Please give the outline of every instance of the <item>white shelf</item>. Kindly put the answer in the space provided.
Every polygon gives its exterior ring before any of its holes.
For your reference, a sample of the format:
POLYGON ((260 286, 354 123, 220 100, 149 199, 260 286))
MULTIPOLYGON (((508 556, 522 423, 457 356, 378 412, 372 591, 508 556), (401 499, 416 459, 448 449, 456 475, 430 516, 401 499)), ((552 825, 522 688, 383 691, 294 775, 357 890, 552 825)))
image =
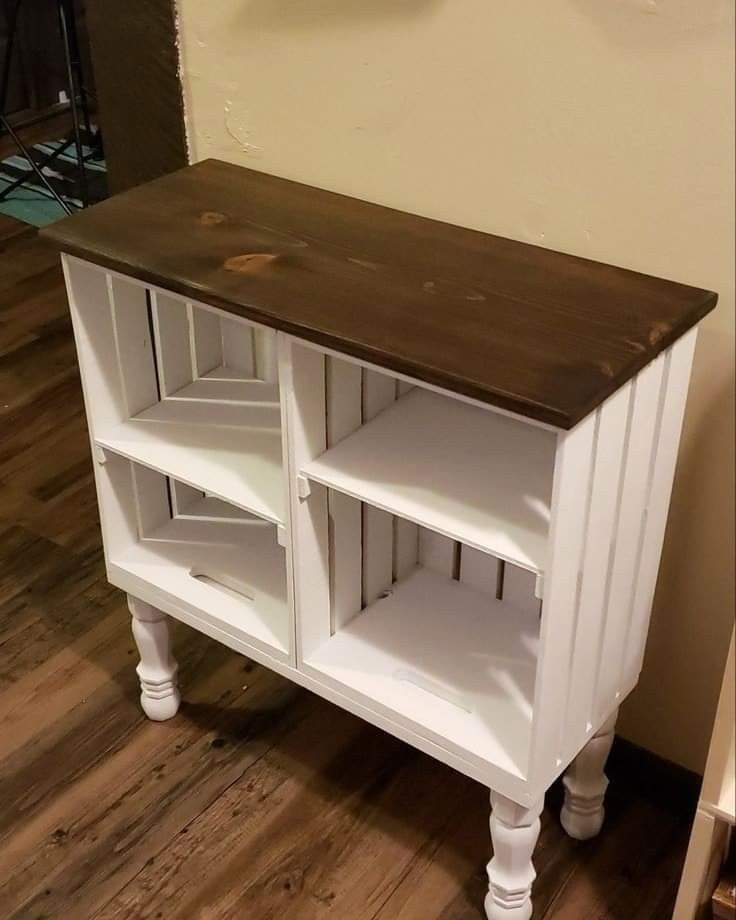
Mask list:
POLYGON ((204 498, 201 509, 194 505, 183 515, 173 519, 110 561, 111 566, 143 580, 174 603, 183 604, 227 633, 248 641, 254 640, 265 649, 287 654, 289 646, 289 621, 287 597, 285 552, 277 542, 276 527, 246 515, 228 520, 223 517, 213 519, 213 500, 204 498))
POLYGON ((542 572, 546 556, 556 435, 552 432, 417 387, 359 429, 303 468, 302 473, 311 479, 534 572, 542 572))
POLYGON ((392 594, 368 607, 334 635, 304 663, 339 688, 359 695, 367 706, 399 719, 435 742, 463 754, 468 753, 517 776, 524 776, 528 765, 539 628, 539 619, 429 570, 418 568, 401 583, 396 583, 392 594))
POLYGON ((208 386, 200 380, 98 436, 95 441, 101 446, 222 499, 274 523, 283 523, 285 514, 280 413, 277 386, 256 381, 225 381, 226 386, 235 387, 241 397, 238 401, 226 402, 209 398, 184 398, 181 394, 192 387, 200 386, 199 393, 208 386))

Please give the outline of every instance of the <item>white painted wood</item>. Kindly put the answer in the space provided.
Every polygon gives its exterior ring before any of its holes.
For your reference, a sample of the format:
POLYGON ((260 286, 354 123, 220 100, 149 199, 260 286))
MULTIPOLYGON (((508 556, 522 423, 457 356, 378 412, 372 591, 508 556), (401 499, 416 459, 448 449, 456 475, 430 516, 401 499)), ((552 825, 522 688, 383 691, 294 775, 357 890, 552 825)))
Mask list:
POLYGON ((127 418, 127 407, 120 376, 115 367, 114 345, 115 337, 112 310, 109 299, 109 286, 106 272, 82 261, 62 256, 62 261, 79 362, 88 423, 92 435, 98 429, 117 424, 127 418))
MULTIPOLYGON (((197 505, 204 500, 205 495, 202 490, 194 488, 176 480, 169 479, 169 489, 172 515, 177 516, 183 514, 192 507, 197 505)), ((242 513, 239 509, 236 509, 231 506, 221 503, 224 508, 232 508, 233 512, 242 513)))
POLYGON ((528 765, 539 621, 426 568, 418 568, 407 578, 395 584, 389 596, 380 599, 305 657, 305 666, 340 690, 467 758, 492 763, 511 775, 524 776, 528 765))
POLYGON ((540 816, 544 802, 543 797, 526 807, 492 791, 490 827, 493 849, 493 857, 487 867, 489 890, 485 900, 485 909, 488 920, 530 920, 532 913, 531 891, 536 875, 532 861, 532 856, 540 831, 540 816))
POLYGON ((255 376, 255 361, 253 328, 249 325, 236 319, 222 317, 220 321, 222 340, 223 365, 228 368, 239 373, 243 377, 250 378, 255 376))
POLYGON ((254 521, 249 524, 242 521, 215 521, 190 517, 179 517, 168 521, 133 542, 124 550, 111 554, 110 565, 144 580, 155 587, 159 596, 183 605, 275 655, 287 656, 290 645, 290 621, 287 603, 285 555, 277 540, 275 527, 254 521))
POLYGON ((323 356, 318 352, 305 348, 290 337, 280 334, 277 339, 279 352, 279 374, 287 433, 288 471, 290 486, 290 504, 297 632, 297 665, 330 637, 330 599, 327 489, 317 484, 312 485, 308 495, 300 497, 297 479, 299 470, 312 459, 324 452, 326 445, 325 396, 325 366, 323 356))
POLYGON ((614 558, 604 622, 594 701, 595 705, 592 723, 599 724, 620 700, 619 685, 632 606, 638 555, 641 539, 650 473, 652 468, 656 425, 662 392, 665 357, 661 355, 638 375, 633 386, 633 404, 623 478, 614 558))
POLYGON ((657 447, 649 484, 646 518, 639 555, 639 564, 621 686, 621 696, 634 685, 641 670, 662 549, 675 470, 697 332, 697 326, 676 342, 668 352, 664 394, 658 430, 657 447))
POLYGON ((193 381, 193 377, 188 309, 186 302, 175 296, 153 292, 150 294, 160 394, 162 398, 170 395, 193 381))
POLYGON ((455 572, 456 548, 457 544, 452 540, 425 528, 419 527, 418 556, 420 565, 451 579, 455 572))
MULTIPOLYGON (((187 501, 177 512, 179 517, 191 517, 215 521, 239 522, 249 524, 260 524, 265 527, 270 526, 268 522, 210 495, 205 495, 196 490, 190 490, 195 499, 191 502, 187 501)), ((182 487, 182 483, 172 482, 177 487, 182 487)), ((185 485, 183 489, 189 489, 185 485)))
POLYGON ((364 504, 362 522, 362 604, 368 606, 392 588, 393 577, 393 517, 386 512, 364 504))
POLYGON ((141 687, 141 705, 146 715, 153 721, 164 721, 170 719, 177 713, 180 703, 180 696, 177 683, 177 665, 171 654, 168 619, 165 613, 134 597, 128 596, 128 603, 132 618, 132 631, 140 656, 140 662, 137 669, 141 687))
POLYGON ((188 304, 188 310, 190 318, 191 335, 192 365, 195 377, 200 377, 223 365, 222 335, 220 325, 220 316, 208 310, 188 304))
POLYGON ((113 327, 116 358, 127 414, 130 418, 155 404, 159 397, 148 304, 145 289, 108 275, 108 291, 113 318, 113 327))
POLYGON ((149 468, 134 464, 130 464, 135 500, 136 518, 138 526, 138 536, 142 539, 147 537, 171 520, 172 515, 170 487, 165 477, 149 468))
POLYGON ((276 383, 278 378, 278 364, 276 334, 274 330, 263 327, 254 327, 253 334, 255 361, 255 376, 267 382, 276 383))
POLYGON ((277 385, 259 380, 233 379, 219 379, 211 377, 201 377, 169 396, 173 400, 195 401, 208 403, 212 402, 268 406, 279 411, 279 393, 277 385))
POLYGON ((459 580, 476 590, 496 598, 499 593, 499 580, 501 573, 501 562, 493 556, 467 546, 461 546, 459 580))
POLYGON ((560 434, 556 453, 550 534, 550 553, 546 568, 545 596, 541 624, 541 644, 535 693, 530 785, 532 794, 544 791, 564 766, 559 754, 564 742, 563 733, 573 646, 577 621, 578 586, 586 534, 586 522, 592 478, 592 465, 597 434, 597 417, 593 413, 571 430, 560 434))
POLYGON ((284 502, 281 433, 277 415, 273 427, 264 427, 263 415, 272 411, 265 407, 189 404, 167 400, 105 432, 96 438, 98 444, 132 460, 138 462, 276 523, 284 523, 284 502), (249 417, 254 417, 257 427, 249 427, 249 417))
POLYGON ((532 613, 538 616, 541 614, 541 602, 535 595, 535 589, 536 577, 533 573, 506 562, 504 567, 502 593, 503 600, 509 604, 528 613, 532 613))
POLYGON ((566 717, 566 746, 562 759, 570 759, 598 726, 592 723, 594 699, 608 589, 610 582, 621 493, 622 470, 631 418, 632 389, 630 384, 619 390, 605 402, 599 411, 599 425, 584 551, 581 570, 581 584, 566 717))
POLYGON ((313 479, 450 537, 536 572, 543 568, 547 545, 555 438, 543 430, 525 426, 489 410, 479 410, 417 387, 326 453, 304 467, 303 473, 313 479))
MULTIPOLYGON (((362 511, 360 502, 342 493, 330 490, 328 494, 330 561, 331 631, 339 629, 361 610, 362 603, 362 511)), ((327 447, 334 446, 360 427, 362 418, 362 393, 361 368, 335 358, 326 358, 325 364, 327 447)))
MULTIPOLYGON (((391 514, 364 502, 362 510, 362 601, 363 607, 369 605, 391 588, 394 570, 393 537, 394 526, 391 514)), ((388 375, 364 369, 362 373, 362 419, 365 424, 375 418, 396 400, 396 379, 388 375)))
POLYGON ((564 777, 565 798, 561 813, 561 823, 568 835, 579 840, 586 840, 596 836, 600 832, 604 819, 604 800, 609 782, 604 772, 604 768, 614 739, 614 730, 618 713, 616 710, 587 743, 568 769, 564 777))
POLYGON ((419 542, 419 529, 417 525, 403 518, 393 517, 393 581, 401 580, 411 573, 418 563, 419 542))

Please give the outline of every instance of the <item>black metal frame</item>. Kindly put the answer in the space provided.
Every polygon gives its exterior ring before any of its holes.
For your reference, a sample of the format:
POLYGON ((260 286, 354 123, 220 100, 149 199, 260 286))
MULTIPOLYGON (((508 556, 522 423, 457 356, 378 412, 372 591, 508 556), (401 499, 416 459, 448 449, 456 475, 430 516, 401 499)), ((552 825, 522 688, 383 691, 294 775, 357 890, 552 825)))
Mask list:
MULTIPOLYGON (((17 28, 19 11, 23 0, 15 0, 8 22, 8 36, 0 86, 0 127, 8 133, 38 179, 67 214, 73 213, 70 205, 61 198, 43 173, 43 169, 72 145, 74 145, 77 158, 79 186, 83 208, 89 204, 89 200, 82 140, 82 120, 88 137, 91 135, 89 108, 87 100, 88 92, 84 84, 73 0, 57 0, 60 31, 64 48, 69 100, 73 129, 72 134, 60 147, 36 160, 9 121, 5 112, 13 48, 17 28)), ((0 201, 4 200, 16 189, 24 185, 27 179, 24 175, 0 191, 0 201)))

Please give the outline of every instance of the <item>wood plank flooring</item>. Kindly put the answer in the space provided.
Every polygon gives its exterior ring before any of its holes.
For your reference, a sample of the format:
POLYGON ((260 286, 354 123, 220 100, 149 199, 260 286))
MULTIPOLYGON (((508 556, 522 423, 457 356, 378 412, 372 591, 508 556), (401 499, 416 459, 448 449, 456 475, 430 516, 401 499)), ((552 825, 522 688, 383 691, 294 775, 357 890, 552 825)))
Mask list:
MULTIPOLYGON (((166 724, 149 723, 139 711, 134 649, 124 597, 105 581, 82 399, 57 256, 35 239, 19 241, 0 257, 0 920, 139 920, 247 918, 251 920, 480 920, 485 889, 484 866, 490 854, 487 790, 266 670, 180 625, 174 634, 184 700, 179 716, 166 724)), ((612 756, 607 823, 599 839, 582 845, 566 838, 559 825, 560 789, 551 791, 536 855, 535 917, 550 920, 664 920, 670 916, 689 831, 694 789, 649 758, 620 743, 612 756)))

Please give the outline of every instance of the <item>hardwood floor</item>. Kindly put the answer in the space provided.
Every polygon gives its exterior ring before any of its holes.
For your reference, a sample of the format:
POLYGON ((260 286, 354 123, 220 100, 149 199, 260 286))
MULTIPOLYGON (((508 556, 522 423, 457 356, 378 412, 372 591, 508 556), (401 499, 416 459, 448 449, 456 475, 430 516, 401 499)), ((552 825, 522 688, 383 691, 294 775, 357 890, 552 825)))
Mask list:
MULTIPOLYGON (((19 241, 0 256, 0 915, 3 920, 148 918, 282 920, 479 920, 486 886, 483 868, 490 854, 487 791, 459 774, 181 625, 175 632, 184 702, 176 719, 162 724, 147 722, 139 709, 136 661, 124 596, 105 581, 88 444, 75 356, 57 256, 35 239, 19 241)), ((549 795, 536 856, 535 918, 550 920, 664 920, 670 918, 697 789, 650 758, 621 743, 614 749, 606 826, 598 840, 582 844, 567 839, 559 824, 560 790, 549 795)))

